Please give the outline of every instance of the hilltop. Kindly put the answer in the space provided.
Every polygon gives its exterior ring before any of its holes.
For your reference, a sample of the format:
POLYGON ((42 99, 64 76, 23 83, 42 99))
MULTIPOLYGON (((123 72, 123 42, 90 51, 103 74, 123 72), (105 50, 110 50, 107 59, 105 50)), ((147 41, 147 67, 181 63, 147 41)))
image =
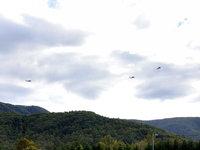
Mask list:
POLYGON ((49 113, 49 111, 45 109, 38 106, 30 106, 14 105, 6 103, 0 102, 0 113, 7 112, 14 112, 19 114, 28 115, 26 114, 41 113, 49 113))

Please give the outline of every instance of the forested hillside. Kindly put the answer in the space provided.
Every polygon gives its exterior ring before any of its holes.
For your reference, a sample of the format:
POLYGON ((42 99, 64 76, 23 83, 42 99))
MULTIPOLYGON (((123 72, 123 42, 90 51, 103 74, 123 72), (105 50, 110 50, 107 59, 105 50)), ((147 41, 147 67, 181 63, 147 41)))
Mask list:
POLYGON ((48 113, 50 112, 45 109, 37 106, 30 106, 14 105, 6 103, 4 103, 0 102, 0 113, 7 112, 15 112, 19 114, 26 114, 41 113, 48 113))
POLYGON ((124 142, 125 143, 136 143, 146 138, 148 134, 150 135, 156 132, 159 136, 158 135, 157 139, 166 140, 170 138, 173 139, 183 139, 183 137, 166 131, 157 127, 149 125, 131 121, 119 119, 113 119, 104 117, 96 114, 92 112, 82 111, 71 111, 73 112, 57 113, 40 113, 28 115, 22 115, 15 113, 0 113, 0 145, 7 149, 12 149, 17 143, 21 138, 25 138, 36 143, 39 148, 53 149, 54 146, 58 147, 63 144, 72 143, 78 141, 81 143, 87 143, 91 146, 97 143, 104 137, 110 134, 115 140, 124 142))
POLYGON ((200 117, 179 117, 175 118, 171 118, 158 120, 145 121, 139 120, 132 120, 135 121, 151 125, 155 126, 159 128, 161 128, 167 131, 177 134, 184 135, 186 137, 190 137, 194 139, 195 140, 199 141, 200 139, 200 117))

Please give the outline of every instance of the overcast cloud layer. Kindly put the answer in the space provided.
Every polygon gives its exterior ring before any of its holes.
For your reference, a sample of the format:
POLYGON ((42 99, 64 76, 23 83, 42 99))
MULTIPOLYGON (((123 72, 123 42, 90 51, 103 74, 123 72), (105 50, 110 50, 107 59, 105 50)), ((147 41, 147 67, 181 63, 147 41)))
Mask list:
POLYGON ((0 40, 0 52, 5 53, 14 51, 18 49, 29 50, 35 50, 48 47, 69 46, 79 46, 83 44, 84 40, 87 35, 85 32, 78 30, 67 30, 60 25, 51 23, 42 18, 38 18, 28 15, 22 14, 23 20, 24 20, 24 24, 22 24, 16 23, 7 19, 3 17, 0 18, 1 23, 0 26, 1 29, 0 34, 1 35, 0 40))
POLYGON ((185 1, 163 1, 163 3, 157 0, 149 1, 144 0, 138 1, 123 1, 119 0, 95 2, 88 0, 85 1, 51 0, 42 1, 38 0, 32 0, 28 3, 24 0, 19 0, 17 4, 14 0, 0 2, 0 68, 1 72, 0 77, 0 101, 14 104, 27 105, 37 105, 45 108, 52 112, 76 110, 84 110, 93 111, 101 115, 109 117, 115 117, 131 119, 156 119, 183 116, 200 116, 196 110, 199 106, 200 90, 200 32, 199 9, 197 6, 198 1, 187 2, 185 1), (33 82, 25 82, 28 78, 33 82), (158 108, 153 111, 152 108, 158 108))

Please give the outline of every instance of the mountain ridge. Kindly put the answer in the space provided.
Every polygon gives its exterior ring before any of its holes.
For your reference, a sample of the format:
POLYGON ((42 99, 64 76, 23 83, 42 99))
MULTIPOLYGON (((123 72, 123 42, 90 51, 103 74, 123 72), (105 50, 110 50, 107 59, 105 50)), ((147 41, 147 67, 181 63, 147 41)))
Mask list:
POLYGON ((0 144, 8 150, 8 146, 12 148, 21 138, 25 138, 32 141, 37 144, 39 148, 46 149, 52 149, 56 146, 57 147, 61 146, 62 144, 73 143, 77 141, 81 143, 87 143, 91 146, 101 141, 102 138, 108 135, 112 136, 114 140, 120 141, 126 143, 136 143, 142 141, 146 138, 148 134, 151 135, 155 133, 159 135, 157 138, 159 140, 165 141, 169 139, 178 139, 182 140, 187 139, 181 136, 164 130, 151 125, 144 124, 134 121, 129 121, 125 119, 120 119, 104 117, 97 114, 93 112, 87 111, 69 111, 71 112, 57 113, 38 113, 27 115, 21 115, 16 113, 10 112, 0 113, 0 144))
MULTIPOLYGON (((200 117, 176 117, 172 118, 159 119, 151 120, 144 120, 130 119, 126 119, 130 121, 135 121, 141 123, 151 125, 162 129, 169 132, 181 135, 187 137, 189 137, 197 141, 199 141, 200 139, 200 117)), ((14 105, 7 103, 0 102, 0 113, 8 112, 12 112, 23 115, 28 115, 36 113, 50 113, 49 111, 41 107, 37 106, 28 106, 18 105, 14 105)))
POLYGON ((199 141, 200 139, 200 117, 175 117, 173 118, 167 118, 163 119, 149 120, 148 121, 144 120, 128 119, 131 121, 135 121, 138 122, 155 126, 159 128, 161 128, 169 132, 182 135, 186 137, 190 137, 195 140, 199 141))
POLYGON ((49 111, 41 107, 37 106, 31 106, 15 105, 7 103, 0 102, 0 113, 7 112, 14 112, 19 114, 26 115, 36 113, 50 113, 49 111))

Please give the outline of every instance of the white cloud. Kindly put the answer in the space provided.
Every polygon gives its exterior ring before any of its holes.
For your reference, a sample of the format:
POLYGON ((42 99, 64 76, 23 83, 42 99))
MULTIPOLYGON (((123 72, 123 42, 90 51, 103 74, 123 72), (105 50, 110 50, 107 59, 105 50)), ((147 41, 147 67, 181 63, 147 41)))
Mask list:
POLYGON ((137 29, 140 29, 138 30, 142 29, 149 28, 151 23, 150 22, 150 21, 146 19, 144 14, 143 14, 139 16, 138 16, 134 22, 133 22, 135 26, 136 24, 137 29))
POLYGON ((34 17, 27 15, 24 14, 23 17, 26 24, 26 25, 19 24, 4 18, 0 18, 1 22, 0 29, 1 29, 0 46, 1 52, 5 53, 8 52, 19 49, 35 50, 39 48, 40 49, 45 47, 66 46, 79 46, 83 44, 85 39, 88 34, 82 31, 78 30, 68 30, 62 27, 61 25, 53 24, 49 22, 44 19, 34 17))
POLYGON ((197 112, 191 108, 187 115, 185 111, 188 106, 197 108, 199 101, 193 101, 198 95, 200 87, 195 84, 199 79, 199 37, 200 31, 199 27, 200 23, 198 15, 200 12, 197 0, 191 1, 162 1, 156 0, 150 1, 146 0, 136 1, 107 0, 98 1, 88 0, 84 1, 80 0, 71 1, 67 0, 28 0, 9 0, 0 2, 0 61, 1 79, 0 84, 2 101, 20 104, 35 104, 47 108, 51 111, 88 110, 110 117, 118 117, 132 119, 145 119, 193 115, 197 112), (30 84, 25 82, 26 78, 33 80, 30 84), (131 80, 129 76, 136 76, 131 80), (155 106, 158 110, 151 110, 155 106), (161 66, 160 70, 155 69, 159 66, 161 66), (171 114, 166 107, 166 106, 170 108, 171 114), (180 108, 180 102, 183 106, 180 108))

